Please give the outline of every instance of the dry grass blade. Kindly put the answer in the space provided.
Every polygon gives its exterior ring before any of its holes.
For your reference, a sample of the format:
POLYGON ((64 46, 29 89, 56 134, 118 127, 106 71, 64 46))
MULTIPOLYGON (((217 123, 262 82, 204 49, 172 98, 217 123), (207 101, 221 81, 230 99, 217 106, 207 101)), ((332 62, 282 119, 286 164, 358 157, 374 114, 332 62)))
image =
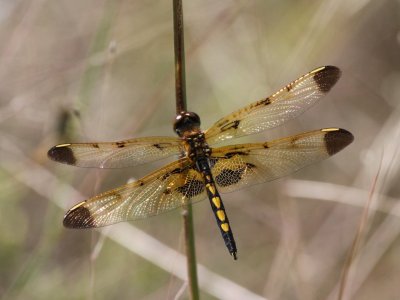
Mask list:
POLYGON ((357 231, 355 237, 351 246, 350 251, 344 265, 343 272, 340 281, 338 299, 339 300, 345 299, 346 286, 348 283, 349 273, 354 261, 357 254, 361 246, 363 238, 365 237, 366 231, 366 226, 369 216, 372 200, 374 196, 376 187, 379 177, 382 165, 383 157, 383 153, 378 168, 377 173, 373 180, 369 196, 365 205, 363 211, 357 231))

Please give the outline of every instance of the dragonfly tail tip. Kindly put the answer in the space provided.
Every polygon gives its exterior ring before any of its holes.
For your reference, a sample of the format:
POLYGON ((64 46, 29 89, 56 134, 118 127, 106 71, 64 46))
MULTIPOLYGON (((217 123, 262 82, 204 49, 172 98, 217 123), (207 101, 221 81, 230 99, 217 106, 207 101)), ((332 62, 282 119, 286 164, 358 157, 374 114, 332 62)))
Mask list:
POLYGON ((237 254, 236 256, 237 252, 232 252, 231 255, 232 255, 234 260, 237 260, 237 254))

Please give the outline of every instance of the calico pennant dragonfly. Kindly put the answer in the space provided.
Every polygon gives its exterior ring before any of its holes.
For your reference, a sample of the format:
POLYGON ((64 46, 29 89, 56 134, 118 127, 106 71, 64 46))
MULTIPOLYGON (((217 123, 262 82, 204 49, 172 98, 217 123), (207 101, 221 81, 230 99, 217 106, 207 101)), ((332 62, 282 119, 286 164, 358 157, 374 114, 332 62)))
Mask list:
POLYGON ((237 250, 230 223, 220 195, 247 186, 273 180, 289 174, 315 162, 320 161, 337 153, 353 141, 353 135, 344 129, 336 128, 327 128, 308 132, 276 140, 259 143, 239 144, 215 148, 211 147, 222 141, 256 133, 271 128, 276 127, 299 115, 311 106, 330 90, 342 74, 336 66, 326 66, 315 69, 287 85, 271 96, 248 105, 219 120, 209 129, 203 132, 200 128, 200 117, 192 112, 183 112, 176 117, 174 128, 179 137, 145 137, 116 142, 60 144, 50 149, 47 154, 53 161, 81 167, 116 168, 134 166, 175 155, 179 156, 179 159, 152 173, 136 181, 95 196, 72 207, 66 214, 63 222, 64 226, 71 228, 90 228, 104 226, 119 222, 145 218, 172 210, 191 202, 192 203, 208 198, 221 233, 230 254, 236 259, 237 250))

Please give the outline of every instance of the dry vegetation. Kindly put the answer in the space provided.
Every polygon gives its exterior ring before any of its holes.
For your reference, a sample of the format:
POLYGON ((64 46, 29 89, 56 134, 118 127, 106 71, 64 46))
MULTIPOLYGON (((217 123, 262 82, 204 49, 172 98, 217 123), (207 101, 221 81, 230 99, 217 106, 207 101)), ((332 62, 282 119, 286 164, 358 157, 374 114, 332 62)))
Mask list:
MULTIPOLYGON (((225 203, 239 247, 239 260, 234 262, 227 253, 206 200, 194 207, 197 254, 198 260, 207 270, 201 270, 200 279, 203 299, 257 299, 256 295, 270 299, 337 299, 343 268, 351 250, 368 198, 372 201, 346 280, 344 299, 396 299, 400 293, 399 279, 400 215, 398 173, 400 132, 400 2, 395 0, 259 1, 186 1, 184 2, 186 34, 188 107, 201 115, 204 129, 224 115, 250 102, 266 96, 291 80, 316 67, 328 64, 340 66, 344 76, 327 97, 305 114, 281 128, 246 139, 260 141, 314 129, 335 126, 346 128, 354 134, 356 142, 335 157, 307 168, 287 178, 224 195, 225 203), (379 170, 375 193, 369 197, 379 170), (250 293, 239 297, 239 291, 250 293)), ((104 190, 124 184, 131 177, 138 178, 163 164, 158 163, 130 169, 112 171, 74 168, 49 161, 45 153, 54 144, 75 141, 100 141, 152 135, 173 135, 171 122, 174 116, 173 42, 171 1, 139 1, 89 0, 85 1, 1 0, 0 5, 0 291, 1 299, 186 299, 185 283, 179 278, 185 274, 184 260, 171 249, 182 252, 181 218, 178 211, 146 220, 113 226, 103 232, 66 230, 61 226, 65 209, 78 201, 104 190), (142 230, 156 239, 150 242, 142 230)))

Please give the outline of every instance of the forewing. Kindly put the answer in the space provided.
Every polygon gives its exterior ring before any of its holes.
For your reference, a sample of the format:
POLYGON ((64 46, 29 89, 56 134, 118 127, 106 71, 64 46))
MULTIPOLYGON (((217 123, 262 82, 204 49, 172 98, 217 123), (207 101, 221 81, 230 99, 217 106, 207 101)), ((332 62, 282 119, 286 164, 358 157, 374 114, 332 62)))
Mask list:
POLYGON ((147 137, 115 142, 93 143, 85 143, 63 144, 55 146, 48 151, 48 156, 53 160, 62 163, 83 167, 117 168, 133 166, 157 160, 178 154, 182 151, 181 144, 181 140, 177 138, 167 137, 147 137))
POLYGON ((330 157, 344 148, 353 141, 353 137, 351 133, 343 129, 333 128, 329 128, 301 134, 269 142, 257 144, 245 144, 229 146, 213 149, 211 161, 211 168, 214 179, 220 192, 230 192, 246 186, 276 179, 290 174, 306 166, 330 157))
POLYGON ((139 219, 160 214, 174 209, 190 202, 195 202, 204 199, 206 196, 204 182, 201 174, 197 172, 193 165, 188 159, 185 158, 172 163, 161 169, 137 181, 101 194, 80 203, 75 206, 68 211, 64 218, 64 226, 72 228, 81 228, 100 227, 124 221, 139 219))
POLYGON ((238 110, 216 122, 205 134, 208 143, 211 144, 217 143, 227 139, 257 133, 264 130, 278 126, 302 113, 310 107, 329 91, 338 80, 341 74, 340 70, 336 67, 332 66, 326 66, 314 70, 289 84, 271 96, 251 104, 243 108, 238 110))

